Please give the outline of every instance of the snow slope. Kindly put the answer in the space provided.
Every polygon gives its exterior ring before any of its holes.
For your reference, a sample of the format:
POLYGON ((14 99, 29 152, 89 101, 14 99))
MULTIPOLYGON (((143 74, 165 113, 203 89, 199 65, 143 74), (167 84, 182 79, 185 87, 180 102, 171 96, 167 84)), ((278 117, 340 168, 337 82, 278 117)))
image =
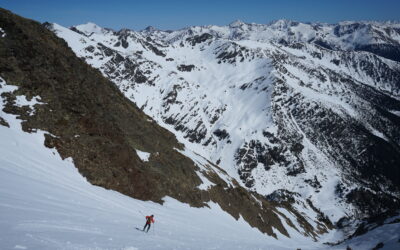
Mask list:
POLYGON ((333 247, 333 249, 343 249, 347 247, 354 249, 400 249, 400 239, 399 235, 400 229, 399 216, 395 216, 386 220, 383 225, 378 226, 376 225, 366 233, 361 236, 352 238, 338 245, 333 247), (381 248, 377 247, 380 246, 381 248))
MULTIPOLYGON (((70 158, 62 160, 56 150, 44 147, 44 131, 37 131, 33 133, 22 132, 20 121, 15 116, 2 112, 4 99, 0 96, 0 115, 9 125, 0 127, 0 249, 178 249, 292 249, 296 247, 318 248, 321 244, 312 242, 309 238, 300 236, 294 230, 290 231, 291 239, 277 233, 278 240, 263 234, 251 227, 242 219, 236 220, 213 203, 209 203, 210 208, 192 208, 166 196, 164 205, 132 199, 117 192, 104 189, 90 184, 79 174, 70 158), (145 214, 154 214, 156 223, 148 234, 134 229, 143 227, 145 214)), ((28 105, 34 109, 35 105, 46 105, 39 101, 41 97, 36 97, 29 101, 23 96, 19 96, 16 105, 28 105)), ((5 84, 4 80, 0 79, 0 93, 14 91, 17 87, 5 84)))

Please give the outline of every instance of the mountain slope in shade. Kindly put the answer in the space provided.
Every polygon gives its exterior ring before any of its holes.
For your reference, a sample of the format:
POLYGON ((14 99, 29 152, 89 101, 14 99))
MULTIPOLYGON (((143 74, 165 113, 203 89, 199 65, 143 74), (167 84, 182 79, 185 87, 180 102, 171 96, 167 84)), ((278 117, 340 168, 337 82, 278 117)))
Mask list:
POLYGON ((307 24, 281 20, 267 25, 235 22, 228 26, 213 26, 191 27, 176 31, 164 31, 148 29, 142 31, 99 29, 89 34, 92 24, 76 26, 69 29, 56 24, 47 24, 48 28, 65 40, 78 56, 100 71, 117 85, 121 91, 159 124, 173 132, 185 146, 220 166, 246 188, 263 195, 272 201, 286 201, 297 207, 296 202, 310 205, 339 226, 345 221, 374 215, 399 208, 400 164, 400 64, 397 56, 400 40, 399 23, 345 22, 337 24, 307 24))

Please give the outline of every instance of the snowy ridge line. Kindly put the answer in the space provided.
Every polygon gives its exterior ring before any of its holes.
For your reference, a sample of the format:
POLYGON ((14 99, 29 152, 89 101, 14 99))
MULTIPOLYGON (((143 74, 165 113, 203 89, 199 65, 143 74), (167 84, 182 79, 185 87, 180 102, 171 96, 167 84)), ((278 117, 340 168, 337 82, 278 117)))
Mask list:
MULTIPOLYGON (((306 42, 321 37, 328 37, 327 40, 336 38, 335 43, 341 43, 344 48, 352 47, 348 42, 362 44, 368 42, 368 39, 379 41, 375 34, 370 35, 369 32, 380 31, 389 28, 395 29, 399 28, 400 24, 396 22, 360 21, 344 21, 336 24, 316 23, 304 23, 282 19, 271 22, 268 24, 246 23, 239 20, 225 26, 208 25, 206 26, 193 26, 174 31, 164 31, 156 29, 145 29, 140 31, 136 31, 125 29, 120 30, 119 32, 129 32, 142 35, 153 35, 158 39, 172 43, 179 41, 188 36, 199 35, 207 32, 214 36, 221 38, 235 40, 240 40, 244 38, 257 41, 275 40, 284 39, 291 42, 298 41, 306 42), (354 29, 358 32, 346 34, 346 31, 354 29)), ((85 33, 85 35, 90 35, 105 32, 117 32, 112 30, 102 28, 93 23, 89 23, 71 27, 79 30, 85 33)), ((395 33, 392 37, 399 41, 399 35, 395 33)))
MULTIPOLYGON (((197 171, 197 175, 199 176, 203 183, 198 187, 199 189, 206 190, 215 185, 217 184, 213 182, 206 176, 209 174, 217 174, 218 177, 226 183, 227 183, 229 187, 235 187, 237 182, 233 184, 233 178, 232 178, 224 171, 220 169, 216 166, 200 155, 188 149, 182 150, 174 149, 176 150, 182 154, 193 160, 195 163, 200 169, 200 171, 197 171)), ((257 200, 258 199, 253 196, 253 198, 257 200)))

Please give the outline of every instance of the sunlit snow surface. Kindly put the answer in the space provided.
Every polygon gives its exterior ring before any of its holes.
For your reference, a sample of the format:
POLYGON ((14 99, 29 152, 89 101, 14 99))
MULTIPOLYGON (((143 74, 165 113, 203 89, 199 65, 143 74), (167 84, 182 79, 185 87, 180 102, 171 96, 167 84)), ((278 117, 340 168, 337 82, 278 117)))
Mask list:
POLYGON ((139 151, 141 150, 136 150, 136 152, 139 157, 142 161, 146 162, 148 161, 151 154, 147 152, 139 151))

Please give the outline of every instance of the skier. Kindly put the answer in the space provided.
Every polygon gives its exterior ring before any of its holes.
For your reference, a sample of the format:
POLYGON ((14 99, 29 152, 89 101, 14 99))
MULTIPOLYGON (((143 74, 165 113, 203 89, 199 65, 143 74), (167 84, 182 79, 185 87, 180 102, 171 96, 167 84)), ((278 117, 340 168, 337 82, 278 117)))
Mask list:
POLYGON ((146 223, 143 229, 144 232, 147 226, 147 231, 145 232, 148 232, 150 228, 151 224, 152 223, 156 222, 154 220, 154 215, 150 215, 152 216, 146 216, 146 223))

